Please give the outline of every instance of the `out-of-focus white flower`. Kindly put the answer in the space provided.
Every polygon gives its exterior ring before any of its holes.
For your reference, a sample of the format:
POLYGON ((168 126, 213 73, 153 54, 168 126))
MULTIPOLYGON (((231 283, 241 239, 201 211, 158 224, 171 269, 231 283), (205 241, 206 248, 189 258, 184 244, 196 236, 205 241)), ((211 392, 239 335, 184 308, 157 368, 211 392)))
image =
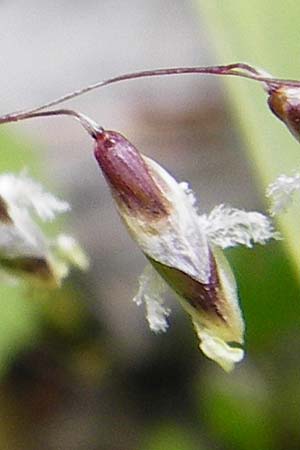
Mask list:
POLYGON ((133 238, 137 242, 150 264, 141 276, 139 291, 134 300, 138 304, 145 303, 147 319, 151 329, 157 332, 167 330, 167 318, 170 311, 163 304, 163 293, 168 288, 175 292, 181 304, 191 317, 200 341, 200 349, 228 372, 243 358, 243 345, 244 324, 238 303, 237 292, 234 277, 221 249, 241 244, 249 246, 255 243, 264 243, 268 240, 277 236, 268 218, 259 213, 242 211, 222 206, 215 208, 210 215, 199 216, 196 209, 194 196, 186 183, 179 183, 165 170, 154 161, 140 154, 137 149, 120 134, 112 131, 100 131, 96 137, 95 156, 107 180, 121 217, 133 238))
POLYGON ((69 242, 69 251, 66 247, 65 239, 48 239, 33 218, 33 214, 42 221, 51 221, 59 214, 70 210, 70 205, 47 192, 37 183, 22 172, 20 175, 4 174, 0 176, 0 271, 14 279, 25 277, 54 286, 59 285, 61 281, 67 274, 70 263, 74 264, 75 260, 70 255, 77 252, 75 241, 69 242))
POLYGON ((269 186, 267 190, 267 196, 272 200, 271 209, 271 213, 274 215, 284 211, 290 204, 293 198, 294 193, 300 191, 300 174, 296 172, 293 176, 281 175, 271 184, 269 186))
POLYGON ((82 270, 87 270, 89 267, 89 260, 87 256, 78 243, 75 238, 69 235, 59 234, 54 242, 54 249, 56 246, 58 256, 65 261, 70 264, 82 270))

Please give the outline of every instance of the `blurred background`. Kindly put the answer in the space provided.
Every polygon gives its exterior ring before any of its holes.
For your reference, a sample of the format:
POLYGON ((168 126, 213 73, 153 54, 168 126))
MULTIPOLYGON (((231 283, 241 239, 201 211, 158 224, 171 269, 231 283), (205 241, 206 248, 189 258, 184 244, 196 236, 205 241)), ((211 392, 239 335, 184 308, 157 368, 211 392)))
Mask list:
MULTIPOLYGON (((71 203, 73 209, 61 226, 78 239, 90 257, 91 267, 88 273, 73 272, 62 289, 55 291, 2 285, 0 289, 0 448, 4 450, 119 450, 298 449, 300 445, 300 375, 299 344, 300 307, 297 272, 286 250, 277 242, 264 248, 236 249, 227 252, 238 281, 241 301, 247 326, 245 359, 230 376, 201 354, 190 321, 172 298, 168 300, 173 312, 168 333, 156 336, 149 331, 143 311, 132 302, 145 261, 121 224, 102 176, 93 158, 91 141, 76 123, 67 118, 39 119, 2 127, 0 133, 2 171, 20 171, 24 167, 50 190, 71 203)), ((241 59, 275 71, 280 76, 297 78, 297 73, 282 72, 285 57, 299 65, 297 14, 300 6, 288 0, 285 9, 275 8, 272 0, 256 0, 249 8, 245 2, 230 0, 222 5, 217 0, 197 2, 175 0, 81 1, 26 0, 28 2, 0 1, 1 113, 34 106, 88 84, 128 71, 171 66, 220 64, 241 59), (279 39, 283 47, 274 45, 279 39)), ((227 203, 240 208, 266 211, 263 192, 265 177, 255 153, 248 146, 255 143, 257 149, 271 151, 260 138, 265 134, 274 146, 279 168, 288 158, 292 167, 298 166, 292 139, 279 123, 269 115, 255 123, 259 114, 268 114, 262 89, 246 81, 221 81, 212 77, 183 76, 127 82, 98 90, 67 104, 86 114, 106 128, 120 131, 141 151, 159 162, 180 180, 189 180, 199 200, 199 211, 208 212, 216 204, 227 203), (232 83, 249 86, 247 93, 232 91, 232 83), (245 119, 253 125, 246 131, 245 119), (247 110, 249 98, 255 105, 247 110), (286 147, 279 146, 285 139, 286 147), (292 157, 287 157, 290 146, 292 157)))

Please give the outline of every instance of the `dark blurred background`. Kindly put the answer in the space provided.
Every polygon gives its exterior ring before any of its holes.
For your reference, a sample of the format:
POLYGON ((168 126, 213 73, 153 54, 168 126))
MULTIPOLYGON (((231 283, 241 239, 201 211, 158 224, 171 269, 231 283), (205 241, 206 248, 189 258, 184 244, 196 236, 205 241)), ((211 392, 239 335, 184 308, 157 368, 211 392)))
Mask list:
MULTIPOLYGON (((0 301, 0 449, 7 450, 114 450, 298 449, 300 445, 299 316, 298 288, 293 271, 279 242, 264 248, 231 250, 227 253, 237 277, 247 326, 246 359, 229 376, 201 354, 190 322, 173 299, 169 299, 172 310, 169 332, 158 336, 151 333, 143 313, 132 301, 145 260, 128 236, 117 215, 103 178, 93 158, 91 141, 77 124, 68 119, 34 120, 1 128, 2 171, 18 171, 24 167, 51 190, 72 204, 72 210, 62 227, 78 238, 91 260, 89 273, 74 272, 61 290, 53 291, 2 286, 0 301)), ((205 16, 189 1, 67 1, 29 0, 25 2, 0 2, 1 113, 33 106, 90 83, 128 71, 159 67, 220 63, 215 54, 212 35, 205 16)), ((198 197, 200 211, 207 212, 218 203, 263 211, 262 193, 249 166, 237 126, 227 106, 227 91, 216 78, 183 76, 160 79, 132 81, 99 90, 71 102, 72 107, 87 114, 106 128, 120 131, 144 153, 158 161, 180 180, 189 180, 198 197)))

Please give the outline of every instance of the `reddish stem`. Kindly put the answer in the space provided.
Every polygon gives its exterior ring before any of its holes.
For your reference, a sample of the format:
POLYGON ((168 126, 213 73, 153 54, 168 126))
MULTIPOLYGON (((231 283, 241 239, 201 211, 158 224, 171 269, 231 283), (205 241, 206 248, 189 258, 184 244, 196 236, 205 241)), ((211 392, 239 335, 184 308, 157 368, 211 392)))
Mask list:
POLYGON ((131 80, 141 78, 185 74, 201 74, 225 76, 235 76, 250 79, 264 84, 269 93, 280 86, 300 87, 300 81, 294 80, 277 79, 266 75, 253 67, 245 63, 231 63, 233 64, 224 65, 201 67, 182 67, 150 70, 128 73, 94 83, 81 89, 74 91, 37 107, 25 110, 22 110, 0 116, 0 124, 23 120, 28 118, 64 114, 76 116, 75 111, 65 110, 59 110, 50 112, 40 113, 41 110, 52 107, 99 88, 123 81, 131 80))

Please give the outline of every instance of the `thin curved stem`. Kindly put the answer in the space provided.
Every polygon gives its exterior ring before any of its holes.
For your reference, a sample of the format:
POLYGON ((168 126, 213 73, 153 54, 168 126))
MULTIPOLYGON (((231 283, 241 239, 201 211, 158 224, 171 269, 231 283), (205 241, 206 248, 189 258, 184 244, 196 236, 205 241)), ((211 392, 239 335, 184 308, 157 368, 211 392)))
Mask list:
POLYGON ((268 91, 282 85, 293 87, 300 87, 300 81, 294 80, 278 79, 267 75, 263 72, 256 69, 252 66, 245 63, 231 63, 233 64, 202 67, 181 67, 147 70, 129 73, 124 74, 104 80, 66 94, 44 104, 30 109, 17 111, 0 116, 0 124, 23 120, 28 117, 35 117, 31 115, 44 109, 53 107, 64 102, 75 98, 99 88, 121 82, 140 78, 187 74, 201 74, 225 76, 235 76, 252 80, 263 83, 268 91))
MULTIPOLYGON (((11 121, 17 122, 15 121, 25 120, 33 118, 45 117, 54 116, 59 116, 63 115, 70 116, 74 118, 80 122, 80 123, 85 129, 91 137, 95 138, 101 133, 104 131, 102 127, 92 120, 83 114, 73 110, 67 109, 56 109, 58 110, 42 111, 33 111, 14 116, 11 121)), ((0 122, 1 124, 1 117, 0 122)))

